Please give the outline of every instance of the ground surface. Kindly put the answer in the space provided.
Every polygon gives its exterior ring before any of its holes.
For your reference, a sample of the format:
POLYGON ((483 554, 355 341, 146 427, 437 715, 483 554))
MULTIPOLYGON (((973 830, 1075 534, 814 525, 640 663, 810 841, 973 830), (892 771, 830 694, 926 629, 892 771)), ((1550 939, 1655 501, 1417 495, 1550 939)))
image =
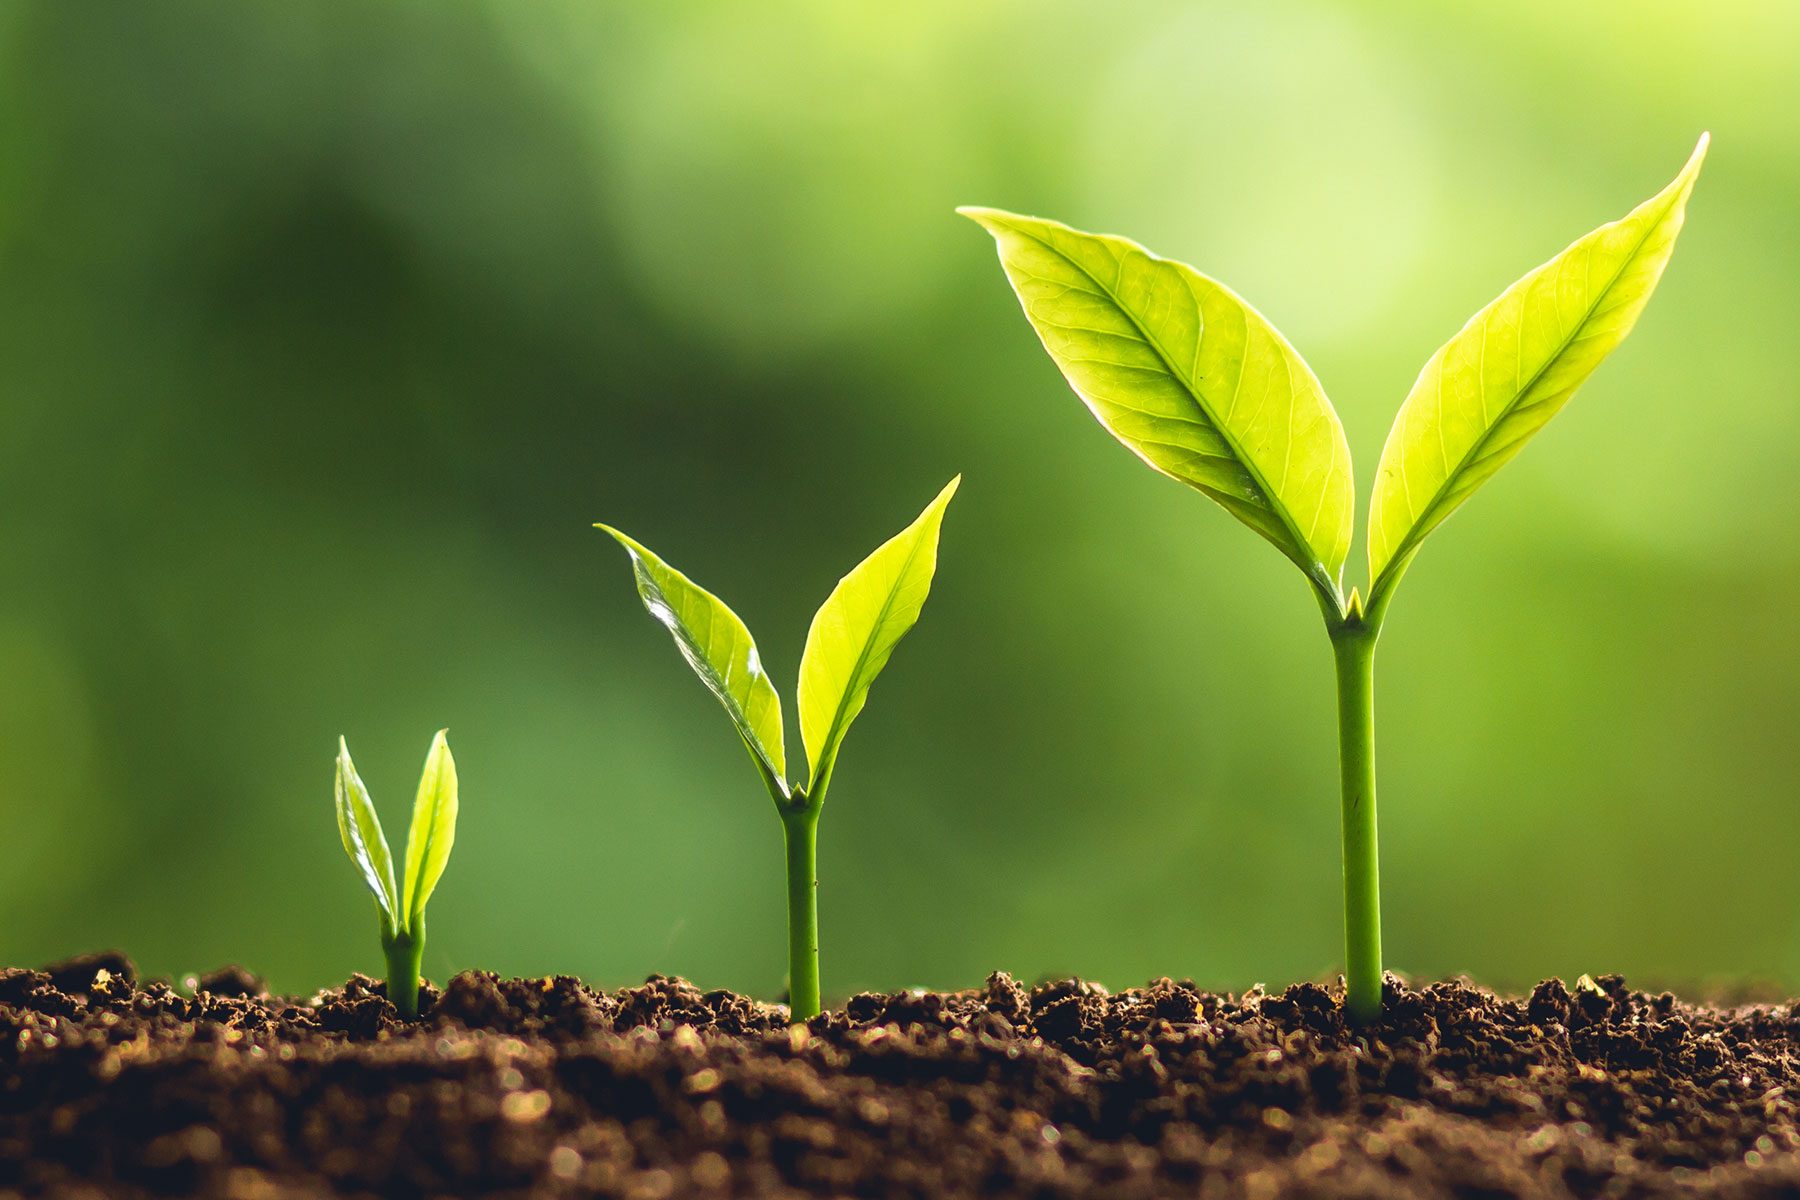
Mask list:
POLYGON ((200 980, 196 995, 137 980, 125 960, 103 956, 42 971, 0 971, 0 1195, 279 1197, 328 1194, 684 1197, 1106 1197, 1800 1195, 1799 1004, 1712 1010, 1629 991, 1616 979, 1540 985, 1527 1000, 1505 1000, 1462 983, 1392 989, 1388 1018, 1360 1036, 1344 1029, 1334 995, 1313 984, 1230 999, 1166 981, 1116 995, 1072 981, 1026 989, 1000 974, 972 993, 860 996, 802 1029, 789 1029, 783 1009, 665 979, 608 995, 569 979, 503 980, 472 972, 453 979, 419 1024, 400 1023, 375 984, 361 978, 305 1002, 264 996, 255 978, 233 969, 200 980))

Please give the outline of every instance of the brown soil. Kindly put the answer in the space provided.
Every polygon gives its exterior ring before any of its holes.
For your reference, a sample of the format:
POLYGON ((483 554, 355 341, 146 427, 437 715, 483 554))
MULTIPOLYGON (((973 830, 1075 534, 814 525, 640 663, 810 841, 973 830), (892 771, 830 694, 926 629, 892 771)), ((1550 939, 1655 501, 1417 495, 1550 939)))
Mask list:
POLYGON ((608 995, 569 979, 509 980, 468 972, 426 996, 426 1017, 404 1024, 367 978, 304 1001, 265 996, 256 978, 233 968, 199 980, 193 995, 136 977, 124 959, 105 955, 40 971, 0 971, 0 1192, 63 1197, 381 1195, 696 1197, 1272 1197, 1800 1195, 1799 1004, 1715 1010, 1627 990, 1618 978, 1540 985, 1527 1000, 1506 1000, 1462 982, 1411 989, 1391 980, 1388 1017, 1363 1033, 1346 1030, 1333 992, 1312 984, 1231 998, 1165 980, 1117 995, 1072 980, 1026 989, 1002 974, 970 993, 861 995, 803 1028, 788 1028, 781 1008, 663 978, 608 995))

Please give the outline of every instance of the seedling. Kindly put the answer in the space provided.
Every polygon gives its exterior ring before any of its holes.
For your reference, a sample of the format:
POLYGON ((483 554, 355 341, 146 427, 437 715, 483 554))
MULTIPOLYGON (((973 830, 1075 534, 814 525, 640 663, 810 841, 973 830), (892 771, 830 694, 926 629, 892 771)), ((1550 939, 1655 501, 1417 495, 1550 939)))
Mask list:
POLYGON ((756 646, 744 623, 727 606, 627 535, 607 525, 596 525, 620 543, 630 556, 638 592, 648 612, 669 630, 680 653, 728 713, 782 819, 786 849, 790 1013, 795 1021, 805 1021, 820 1012, 816 860, 817 826, 844 736, 865 705, 868 690, 901 639, 918 620, 935 572, 941 521, 961 476, 948 483, 912 524, 875 551, 839 582, 812 620, 803 651, 796 693, 801 732, 810 767, 801 782, 787 781, 781 700, 765 672, 756 646))
POLYGON ((443 729, 432 739, 417 793, 406 848, 405 891, 396 890, 392 859, 378 815, 342 738, 336 765, 335 799, 338 824, 344 848, 374 897, 379 917, 381 942, 387 963, 387 996, 404 1017, 416 1017, 421 964, 425 941, 425 907, 445 868, 453 846, 459 805, 456 767, 443 729))
POLYGON ((1149 465, 1211 498, 1287 556, 1305 575, 1319 602, 1334 652, 1338 692, 1348 1013, 1359 1022, 1380 1014, 1382 986, 1373 728, 1373 663, 1376 644, 1398 584, 1428 535, 1522 448, 1629 332, 1656 287, 1674 246, 1707 144, 1705 136, 1672 184, 1619 220, 1598 228, 1509 287, 1430 358, 1400 409, 1378 466, 1368 524, 1369 590, 1342 590, 1355 504, 1349 451, 1341 423, 1309 366, 1270 323, 1235 293, 1183 263, 1164 259, 1123 238, 1081 232, 1055 222, 984 208, 959 209, 994 236, 1007 277, 1046 350, 1102 426, 1149 465))

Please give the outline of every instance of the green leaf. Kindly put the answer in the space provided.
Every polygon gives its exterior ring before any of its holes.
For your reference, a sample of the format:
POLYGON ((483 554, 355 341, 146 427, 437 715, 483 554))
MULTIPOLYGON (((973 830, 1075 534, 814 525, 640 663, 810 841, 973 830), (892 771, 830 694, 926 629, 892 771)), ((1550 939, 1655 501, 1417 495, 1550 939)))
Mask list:
POLYGON ((798 705, 802 735, 812 768, 806 794, 822 801, 842 740, 866 702, 868 690, 887 663, 896 645, 918 620, 935 572, 940 529, 945 510, 962 479, 957 475, 911 525, 877 549, 839 582, 811 622, 803 654, 798 685, 798 705))
POLYGON ((1159 257, 1123 238, 1084 233, 1055 222, 983 208, 959 208, 995 236, 1003 266, 1032 326, 1069 383, 1105 428, 1154 469, 1201 491, 1273 544, 1333 598, 1351 542, 1354 500, 1349 450, 1340 421, 1308 365, 1269 322, 1232 291, 1184 264, 1159 257))
POLYGON ((447 730, 440 730, 435 736, 428 753, 415 800, 407 846, 405 876, 405 908, 408 932, 419 932, 425 906, 443 873, 452 851, 459 808, 458 783, 455 763, 447 742, 447 730))
POLYGON ((763 668, 754 640, 741 620, 727 606, 624 533, 603 524, 595 526, 613 536, 630 554, 638 590, 648 612, 669 630, 685 660, 724 707, 771 785, 786 793, 782 714, 779 698, 763 668))
POLYGON ((393 930, 402 929, 391 855, 379 819, 367 790, 356 771, 344 739, 340 736, 340 749, 336 764, 335 801, 337 820, 344 849, 374 897, 386 927, 393 930))
POLYGON ((1619 220, 1600 227, 1512 285, 1431 357, 1400 410, 1380 459, 1369 520, 1371 608, 1384 601, 1427 535, 1520 450, 1526 441, 1547 423, 1611 351, 1627 336, 1652 294, 1671 255, 1708 143, 1704 135, 1684 168, 1669 186, 1619 220))

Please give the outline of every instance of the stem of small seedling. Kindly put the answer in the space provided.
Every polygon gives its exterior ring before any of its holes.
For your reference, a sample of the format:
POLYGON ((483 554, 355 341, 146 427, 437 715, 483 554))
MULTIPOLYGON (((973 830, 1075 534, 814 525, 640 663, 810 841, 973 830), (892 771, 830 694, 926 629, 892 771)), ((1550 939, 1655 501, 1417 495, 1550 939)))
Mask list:
POLYGON ((1342 797, 1342 846, 1346 967, 1346 1011, 1354 1023, 1365 1024, 1379 1017, 1382 1005, 1382 971, 1373 707, 1373 663, 1381 623, 1365 614, 1354 592, 1344 617, 1329 623, 1337 676, 1342 797))
POLYGON ((417 920, 418 929, 410 932, 394 934, 384 928, 382 941, 388 967, 386 984, 388 997, 403 1018, 416 1018, 418 1014, 418 997, 425 936, 422 913, 417 920))
POLYGON ((789 950, 789 998, 791 1018, 797 1022, 808 1020, 821 1012, 816 862, 817 833, 821 803, 797 794, 791 802, 780 805, 786 850, 789 950))

